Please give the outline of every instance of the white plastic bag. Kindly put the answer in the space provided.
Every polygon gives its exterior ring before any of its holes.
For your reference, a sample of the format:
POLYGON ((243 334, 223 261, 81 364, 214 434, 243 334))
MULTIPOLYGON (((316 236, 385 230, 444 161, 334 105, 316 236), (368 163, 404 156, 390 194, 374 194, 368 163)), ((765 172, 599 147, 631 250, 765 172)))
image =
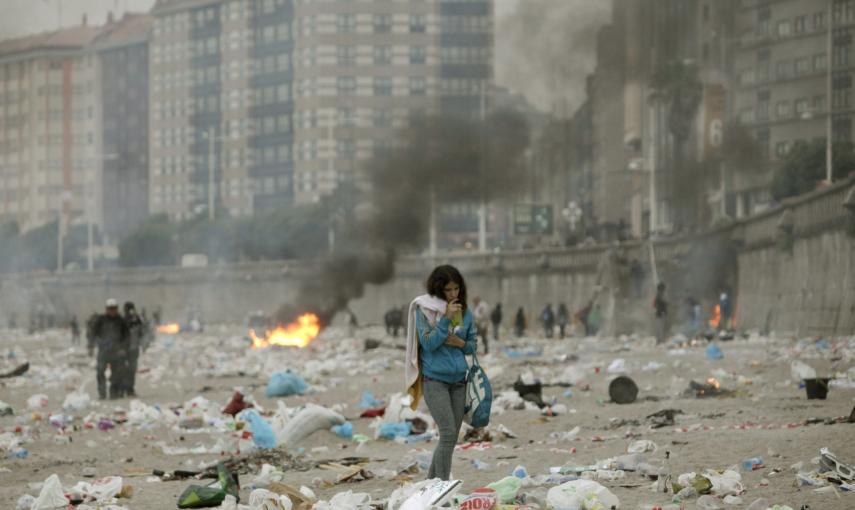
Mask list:
POLYGON ((619 499, 605 487, 598 483, 590 480, 579 479, 564 483, 549 490, 547 494, 547 507, 556 510, 568 509, 595 510, 614 508, 619 508, 619 499))
POLYGON ((46 407, 48 404, 48 399, 47 395, 41 394, 35 394, 27 399, 27 405, 30 410, 37 410, 46 407))
POLYGON ((110 476, 95 480, 91 483, 81 481, 71 488, 69 492, 91 497, 98 501, 103 501, 114 497, 122 490, 123 481, 121 477, 115 476, 110 476))
POLYGON ((274 493, 265 489, 255 489, 250 494, 248 504, 254 510, 292 510, 292 502, 287 496, 274 493))
POLYGON ((658 445, 652 441, 648 440, 637 440, 630 444, 627 449, 627 453, 639 453, 656 452, 658 449, 658 445))
POLYGON ((294 447, 301 441, 318 430, 330 430, 333 426, 342 424, 346 421, 343 416, 327 408, 313 404, 307 404, 305 408, 301 411, 285 425, 283 429, 279 432, 276 443, 282 445, 289 447, 294 447))
POLYGON ((387 506, 387 510, 426 510, 430 508, 442 506, 446 502, 451 500, 462 484, 459 480, 444 481, 437 479, 432 479, 401 487, 394 491, 390 497, 387 506))
POLYGON ((370 507, 371 497, 368 493, 353 493, 351 490, 346 492, 339 493, 332 497, 331 501, 318 501, 313 507, 314 510, 360 510, 370 507))
POLYGON ((794 380, 799 381, 807 379, 813 379, 817 378, 817 373, 815 369, 804 363, 798 360, 794 360, 791 365, 791 376, 794 380))
POLYGON ((130 402, 130 408, 127 415, 128 423, 132 425, 140 425, 157 422, 163 419, 163 414, 156 408, 146 404, 137 399, 130 402))
POLYGON ((627 373, 626 360, 622 358, 618 358, 614 359, 607 369, 607 372, 615 374, 620 373, 627 373))
POLYGON ((32 505, 31 510, 48 510, 63 509, 69 504, 69 500, 65 497, 63 489, 58 475, 52 474, 46 479, 38 496, 32 505))
POLYGON ((62 406, 64 410, 68 412, 85 410, 90 405, 91 399, 89 395, 81 389, 70 393, 66 396, 62 406))

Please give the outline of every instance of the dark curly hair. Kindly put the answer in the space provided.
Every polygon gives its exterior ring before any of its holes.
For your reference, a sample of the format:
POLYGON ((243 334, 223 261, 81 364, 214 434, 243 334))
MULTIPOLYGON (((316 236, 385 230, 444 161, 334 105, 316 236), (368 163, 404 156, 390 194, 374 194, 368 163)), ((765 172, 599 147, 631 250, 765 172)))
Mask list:
POLYGON ((467 294, 465 282, 461 274, 454 266, 448 265, 442 265, 435 268, 427 279, 426 286, 427 293, 433 296, 441 299, 445 299, 444 287, 450 282, 456 282, 459 286, 458 300, 464 311, 467 309, 467 294))

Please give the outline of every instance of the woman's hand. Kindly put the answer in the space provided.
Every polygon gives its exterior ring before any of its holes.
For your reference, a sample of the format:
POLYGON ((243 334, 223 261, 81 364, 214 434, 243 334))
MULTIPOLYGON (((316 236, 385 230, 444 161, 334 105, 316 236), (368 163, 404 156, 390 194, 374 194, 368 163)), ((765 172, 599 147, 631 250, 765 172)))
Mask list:
POLYGON ((453 320, 454 314, 459 314, 462 310, 462 304, 460 304, 456 298, 452 302, 448 303, 445 315, 449 320, 453 320))
POLYGON ((448 337, 445 344, 453 347, 462 348, 466 345, 464 340, 452 333, 448 337))

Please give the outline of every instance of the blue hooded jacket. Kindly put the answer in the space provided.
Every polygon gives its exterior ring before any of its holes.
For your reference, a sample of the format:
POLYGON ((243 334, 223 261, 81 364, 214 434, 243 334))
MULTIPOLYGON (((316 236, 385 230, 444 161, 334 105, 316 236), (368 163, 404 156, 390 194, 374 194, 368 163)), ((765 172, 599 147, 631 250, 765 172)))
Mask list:
POLYGON ((468 309, 463 313, 463 323, 458 330, 457 335, 467 344, 462 348, 455 347, 445 344, 450 331, 451 321, 444 314, 437 322, 436 326, 432 327, 420 309, 416 309, 416 332, 419 341, 421 370, 422 374, 429 378, 450 384, 461 382, 465 379, 468 369, 465 354, 474 354, 477 348, 476 331, 473 325, 472 315, 468 309))

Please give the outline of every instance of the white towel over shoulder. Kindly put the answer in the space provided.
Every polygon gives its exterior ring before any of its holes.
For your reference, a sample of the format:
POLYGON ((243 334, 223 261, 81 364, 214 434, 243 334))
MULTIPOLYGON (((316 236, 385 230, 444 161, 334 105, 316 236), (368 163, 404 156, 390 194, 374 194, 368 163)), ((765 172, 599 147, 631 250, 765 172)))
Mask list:
POLYGON ((420 373, 418 353, 418 338, 416 324, 416 310, 420 309, 431 325, 435 326, 438 320, 445 312, 447 304, 445 300, 426 294, 417 297, 411 303, 408 310, 405 373, 405 383, 407 392, 414 396, 413 408, 417 407, 421 392, 414 393, 410 390, 420 381, 420 373))

